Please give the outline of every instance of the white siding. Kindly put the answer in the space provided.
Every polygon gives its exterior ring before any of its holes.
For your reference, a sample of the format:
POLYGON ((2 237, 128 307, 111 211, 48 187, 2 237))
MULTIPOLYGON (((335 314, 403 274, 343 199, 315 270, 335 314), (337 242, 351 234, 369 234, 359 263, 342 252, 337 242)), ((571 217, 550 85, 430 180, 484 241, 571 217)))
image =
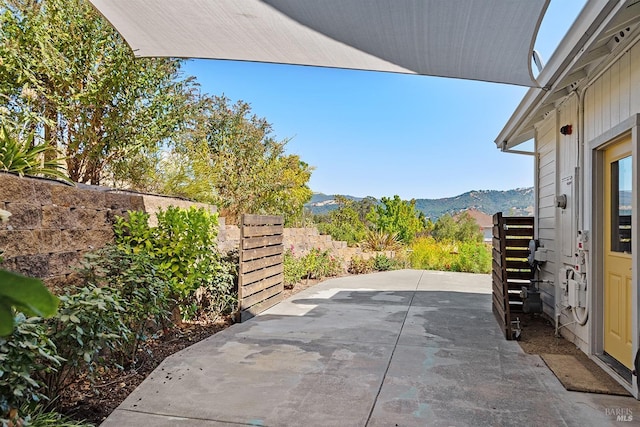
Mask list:
POLYGON ((577 199, 575 193, 577 186, 576 168, 578 164, 577 154, 578 150, 578 112, 579 104, 577 96, 571 96, 558 107, 558 128, 567 125, 572 125, 572 133, 568 135, 558 135, 558 180, 557 193, 567 195, 567 207, 563 209, 557 209, 558 217, 558 239, 557 246, 560 263, 572 264, 575 250, 575 241, 576 215, 578 210, 577 199))
POLYGON ((640 44, 636 44, 588 88, 585 94, 585 140, 589 142, 628 118, 633 114, 640 112, 640 44))
MULTIPOLYGON (((555 207, 556 183, 556 139, 557 125, 555 115, 551 113, 547 118, 537 125, 536 130, 538 181, 537 206, 538 210, 536 214, 537 220, 536 227, 537 237, 541 245, 549 250, 550 259, 555 259, 556 244, 555 237, 556 222, 555 207)), ((553 318, 555 301, 553 284, 548 282, 542 282, 539 287, 541 291, 544 312, 553 318)), ((542 265, 538 278, 545 281, 554 281, 555 271, 555 261, 548 261, 542 265)))
MULTIPOLYGON (((558 193, 568 195, 567 209, 557 209, 558 221, 556 233, 558 252, 558 268, 572 265, 576 248, 576 240, 578 226, 577 215, 579 208, 579 192, 583 190, 579 188, 579 174, 576 170, 578 163, 578 147, 579 125, 578 120, 579 101, 577 96, 572 95, 558 107, 557 112, 559 119, 558 127, 570 124, 574 127, 571 135, 558 135, 558 193)), ((564 335, 583 349, 587 349, 586 343, 588 338, 588 331, 586 327, 581 327, 574 322, 573 315, 565 307, 566 296, 559 290, 557 305, 560 309, 560 324, 569 325, 561 330, 564 335)), ((597 122, 599 126, 609 126, 612 115, 604 115, 601 121, 597 122)), ((607 92, 606 98, 610 97, 611 88, 606 85, 599 85, 599 90, 607 92)), ((559 280, 558 271, 555 271, 554 283, 558 284, 559 280)))
MULTIPOLYGON (((589 148, 589 143, 624 121, 634 114, 640 113, 640 44, 636 44, 625 53, 595 81, 591 82, 584 95, 584 145, 589 148)), ((559 136, 558 145, 558 184, 571 173, 571 161, 575 164, 576 154, 568 147, 576 147, 575 139, 559 136)), ((575 324, 570 311, 562 309, 560 323, 569 325, 562 329, 563 334, 582 349, 588 352, 588 329, 575 324)), ((586 204, 584 223, 590 225, 591 219, 589 205, 593 201, 590 174, 591 168, 590 153, 586 152, 585 159, 586 180, 583 188, 578 189, 580 197, 584 197, 586 204)), ((577 98, 566 100, 556 111, 559 119, 558 128, 568 123, 578 125, 577 114, 577 98)), ((564 234, 561 230, 557 236, 559 252, 564 252, 563 241, 573 240, 578 224, 574 222, 571 227, 572 235, 564 234)), ((558 253, 559 269, 564 263, 570 263, 569 258, 558 253)), ((564 218, 559 214, 558 229, 565 229, 563 222, 569 223, 569 218, 564 218)), ((541 176, 540 185, 548 184, 541 176)))

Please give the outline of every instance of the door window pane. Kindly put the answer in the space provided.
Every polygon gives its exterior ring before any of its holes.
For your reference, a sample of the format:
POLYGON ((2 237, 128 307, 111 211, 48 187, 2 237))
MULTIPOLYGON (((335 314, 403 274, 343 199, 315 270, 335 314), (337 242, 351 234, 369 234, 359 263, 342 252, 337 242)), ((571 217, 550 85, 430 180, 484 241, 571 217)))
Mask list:
POLYGON ((631 253, 631 245, 632 193, 632 160, 630 155, 611 164, 611 180, 612 186, 611 190, 612 204, 611 203, 612 216, 611 250, 615 252, 631 253))

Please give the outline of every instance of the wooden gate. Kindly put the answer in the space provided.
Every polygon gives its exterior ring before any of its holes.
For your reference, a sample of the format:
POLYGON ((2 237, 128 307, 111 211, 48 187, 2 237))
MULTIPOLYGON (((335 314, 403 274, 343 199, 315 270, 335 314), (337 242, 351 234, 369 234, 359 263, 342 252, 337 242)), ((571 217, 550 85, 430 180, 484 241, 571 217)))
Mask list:
POLYGON ((534 217, 503 217, 501 213, 496 213, 493 217, 493 260, 492 264, 493 298, 493 311, 508 341, 519 337, 520 329, 517 315, 522 312, 522 299, 520 295, 523 286, 529 285, 534 273, 527 260, 529 253, 529 242, 534 236, 534 217))
POLYGON ((283 216, 270 216, 250 215, 244 214, 241 220, 241 230, 239 260, 238 299, 239 303, 237 321, 242 322, 273 306, 282 300, 283 283, 284 279, 283 224, 283 216))

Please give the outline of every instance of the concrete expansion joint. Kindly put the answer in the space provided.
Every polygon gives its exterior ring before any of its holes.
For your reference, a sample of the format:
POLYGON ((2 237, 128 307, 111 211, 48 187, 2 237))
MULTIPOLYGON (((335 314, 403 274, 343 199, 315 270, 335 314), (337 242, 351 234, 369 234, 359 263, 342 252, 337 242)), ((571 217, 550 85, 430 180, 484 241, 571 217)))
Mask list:
POLYGON ((378 389, 366 421, 365 427, 369 425, 370 421, 379 399, 381 391, 386 379, 399 342, 409 314, 409 310, 411 307, 417 291, 425 271, 422 271, 413 291, 413 293, 409 302, 400 328, 398 333, 390 356, 387 362, 387 364, 378 389))

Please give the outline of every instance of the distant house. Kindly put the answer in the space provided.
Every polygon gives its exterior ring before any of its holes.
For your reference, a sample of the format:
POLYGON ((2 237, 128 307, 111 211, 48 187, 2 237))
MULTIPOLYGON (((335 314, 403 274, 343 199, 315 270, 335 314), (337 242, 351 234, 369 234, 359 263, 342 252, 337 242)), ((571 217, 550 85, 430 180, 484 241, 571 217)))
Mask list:
POLYGON ((544 89, 529 90, 496 140, 500 150, 535 156, 535 233, 540 246, 545 248, 546 262, 540 263, 539 280, 545 313, 556 322, 556 328, 638 398, 638 377, 632 374, 640 342, 639 246, 638 199, 640 128, 640 1, 589 0, 538 78, 544 89), (520 143, 534 140, 534 150, 526 154, 520 143))
POLYGON ((455 218, 464 213, 468 214, 477 222, 480 229, 483 234, 483 238, 485 242, 492 242, 493 233, 493 220, 492 216, 478 210, 474 209, 469 209, 455 215, 454 218, 455 218))

